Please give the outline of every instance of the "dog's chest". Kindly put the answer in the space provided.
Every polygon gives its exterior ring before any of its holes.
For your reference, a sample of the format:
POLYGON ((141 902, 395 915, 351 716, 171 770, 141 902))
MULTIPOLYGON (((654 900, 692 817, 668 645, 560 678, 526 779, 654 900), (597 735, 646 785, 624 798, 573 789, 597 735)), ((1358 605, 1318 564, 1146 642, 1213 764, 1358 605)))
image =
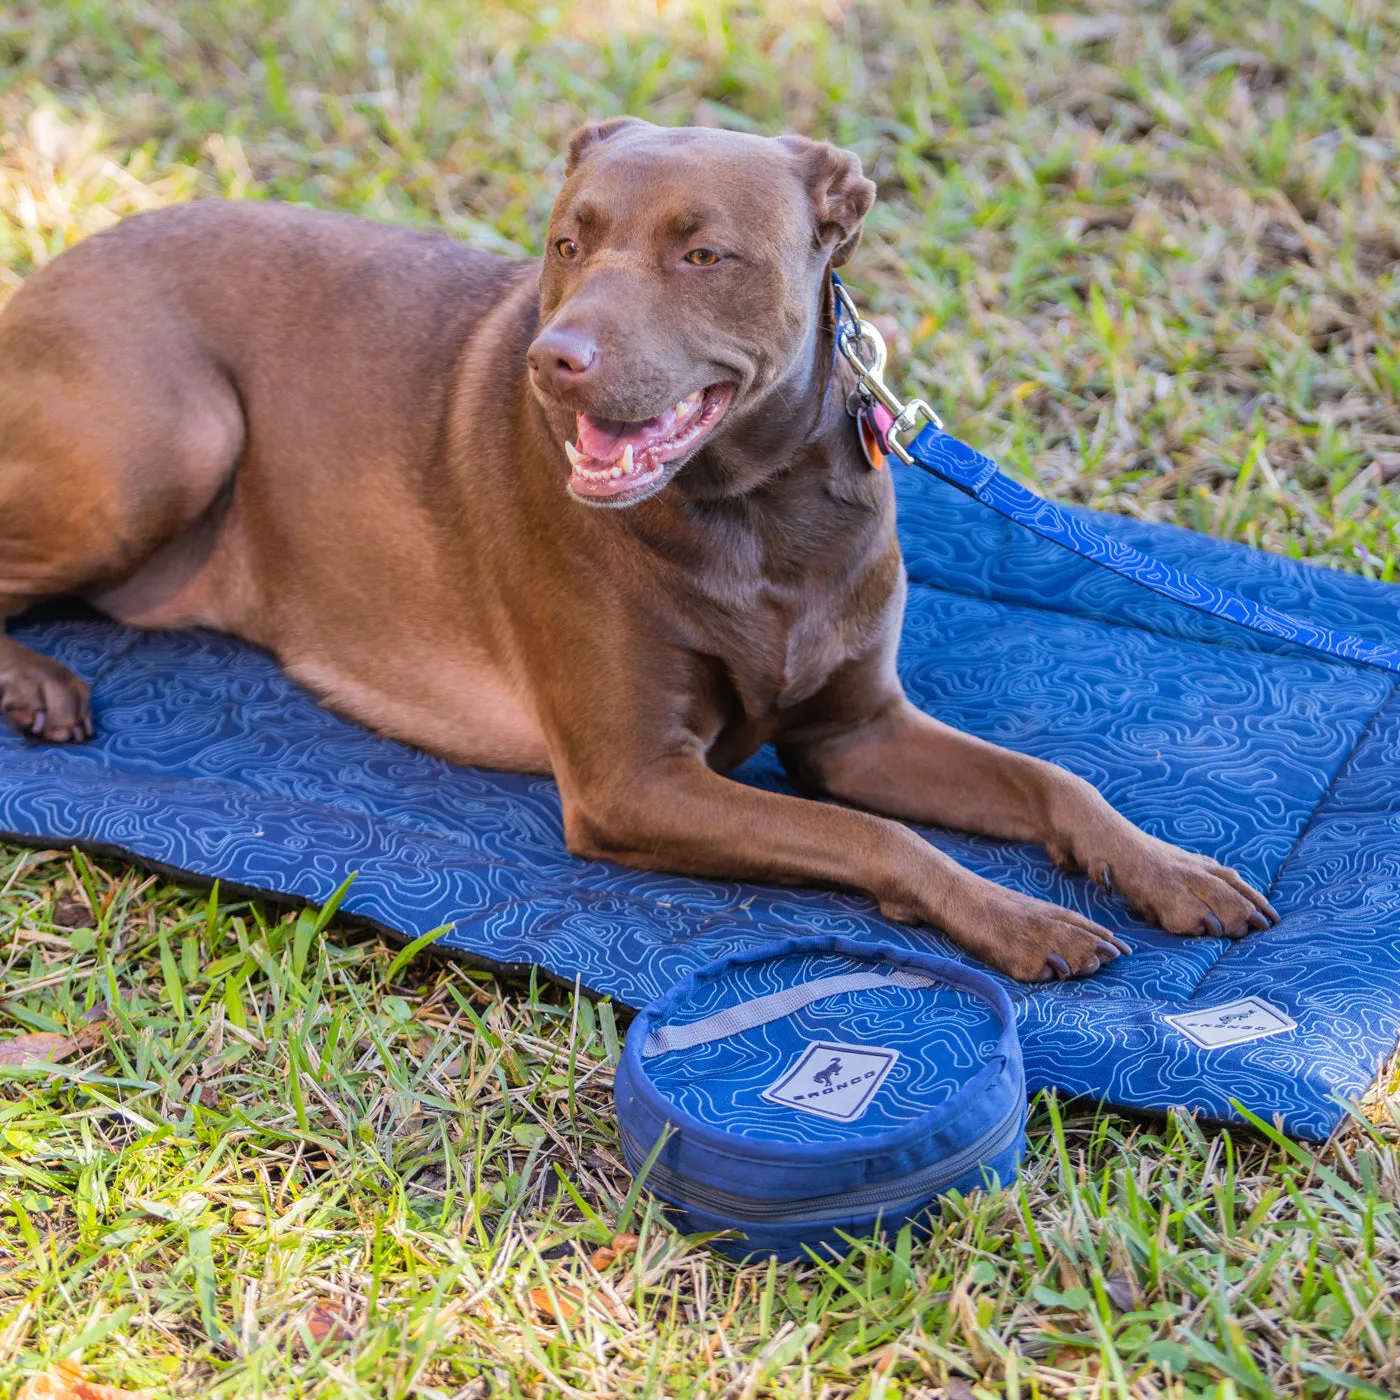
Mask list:
POLYGON ((832 614, 842 600, 828 597, 816 599, 793 590, 768 587, 759 591, 751 606, 739 615, 723 660, 747 718, 760 718, 793 706, 817 693, 851 654, 851 645, 841 618, 832 614))
POLYGON ((845 664, 870 652, 889 631, 898 602, 899 560, 893 551, 863 562, 865 567, 835 570, 815 568, 795 578, 754 577, 727 600, 727 606, 711 611, 708 620, 712 652, 722 662, 739 712, 729 718, 751 721, 771 720, 818 694, 845 664))
POLYGON ((720 723, 768 731, 780 725, 782 714, 819 694, 841 668, 897 634, 903 574, 894 528, 893 502, 886 481, 871 490, 866 475, 844 482, 829 464, 822 470, 794 471, 752 498, 695 512, 674 556, 671 597, 680 600, 692 646, 721 665, 728 686, 720 723))

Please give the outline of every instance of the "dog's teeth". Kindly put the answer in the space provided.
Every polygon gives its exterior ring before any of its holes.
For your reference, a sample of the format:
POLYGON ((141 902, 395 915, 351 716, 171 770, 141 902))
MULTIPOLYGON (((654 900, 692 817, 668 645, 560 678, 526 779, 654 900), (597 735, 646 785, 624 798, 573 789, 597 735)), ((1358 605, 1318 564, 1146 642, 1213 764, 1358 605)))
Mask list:
POLYGON ((614 477, 632 473, 634 466, 634 454, 633 445, 629 442, 624 449, 620 467, 613 470, 614 477))
POLYGON ((612 478, 617 479, 624 475, 624 470, 620 467, 615 467, 611 469, 610 474, 612 478))
POLYGON ((577 467, 583 459, 583 454, 580 452, 572 441, 565 441, 564 446, 567 457, 572 467, 577 467))

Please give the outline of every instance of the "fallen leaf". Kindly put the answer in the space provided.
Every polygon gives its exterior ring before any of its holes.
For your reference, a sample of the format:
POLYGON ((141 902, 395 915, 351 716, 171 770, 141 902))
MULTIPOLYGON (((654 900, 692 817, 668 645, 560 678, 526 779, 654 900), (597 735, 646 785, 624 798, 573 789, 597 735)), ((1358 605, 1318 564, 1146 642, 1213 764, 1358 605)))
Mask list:
POLYGON ((106 1004, 100 1004, 82 1017, 82 1023, 70 1038, 79 1050, 90 1050, 103 1043, 105 1037, 106 1015, 106 1004))
POLYGON ((37 1032, 18 1035, 0 1042, 0 1065, 16 1066, 59 1062, 72 1054, 79 1048, 74 1039, 61 1034, 46 1032, 37 1032))
POLYGON ((1113 1305, 1123 1312, 1133 1311, 1141 1306, 1141 1295, 1135 1280, 1122 1271, 1117 1271, 1105 1277, 1105 1291, 1113 1305))
POLYGON ((83 1371, 71 1362, 63 1361, 48 1371, 30 1378, 18 1392, 14 1400, 152 1400, 152 1393, 148 1391, 131 1391, 87 1379, 83 1371))
POLYGON ((97 920, 86 900, 71 892, 60 895, 55 902, 52 917, 53 926, 71 930, 96 928, 97 920))
POLYGON ((353 1335, 353 1331, 342 1315, 324 1302, 317 1302, 309 1307, 303 1317, 303 1321, 309 1334, 319 1344, 330 1338, 338 1340, 349 1340, 353 1335))
POLYGON ((548 1289, 536 1288, 530 1291, 528 1296, 531 1304, 542 1319, 553 1322, 557 1321, 568 1322, 578 1315, 579 1303, 575 1291, 567 1288, 555 1288, 553 1296, 548 1289))
POLYGON ((591 1267, 601 1272, 617 1259, 636 1250, 639 1244, 639 1237, 631 1233, 614 1235, 609 1245, 601 1247, 595 1251, 590 1258, 591 1267))
POLYGON ((548 1322, 571 1322, 582 1312, 586 1303, 595 1311, 616 1321, 629 1321, 627 1314, 604 1293, 596 1291, 586 1295, 578 1288, 567 1285, 555 1285, 552 1297, 549 1290, 542 1288, 531 1289, 528 1296, 531 1304, 542 1319, 548 1322))

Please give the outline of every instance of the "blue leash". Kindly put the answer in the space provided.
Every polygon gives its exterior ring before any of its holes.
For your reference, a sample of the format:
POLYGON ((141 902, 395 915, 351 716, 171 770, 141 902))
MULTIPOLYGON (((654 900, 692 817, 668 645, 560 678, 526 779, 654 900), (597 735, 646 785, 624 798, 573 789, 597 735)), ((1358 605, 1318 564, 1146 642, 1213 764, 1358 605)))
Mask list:
POLYGON ((1268 636, 1300 645, 1324 654, 1400 673, 1400 649, 1348 635, 1301 619, 1227 590, 1175 567, 1107 534, 1095 525, 1032 492, 1004 475, 996 462, 931 424, 923 429, 907 448, 914 465, 957 487, 999 513, 1043 537, 1164 597, 1268 636))
POLYGON ((885 348, 877 330, 860 316, 839 278, 833 274, 837 311, 837 347, 857 373, 868 426, 878 433, 892 454, 965 492, 995 511, 1036 534, 1163 597, 1253 631, 1330 656, 1400 673, 1400 649, 1348 635, 1295 617, 1227 590, 1153 557, 1104 532, 1084 518, 1038 496, 1005 475, 995 461, 945 432, 936 414, 920 400, 905 404, 884 384, 885 348), (882 433, 871 410, 878 402, 893 418, 893 424, 882 433), (898 436, 915 427, 921 417, 928 421, 906 447, 898 436))

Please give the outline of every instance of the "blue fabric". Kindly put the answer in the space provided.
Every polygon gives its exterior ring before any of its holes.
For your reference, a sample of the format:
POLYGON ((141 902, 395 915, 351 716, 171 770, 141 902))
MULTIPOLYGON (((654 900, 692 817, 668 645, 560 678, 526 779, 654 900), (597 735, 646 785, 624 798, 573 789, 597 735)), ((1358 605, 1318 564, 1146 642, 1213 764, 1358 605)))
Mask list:
POLYGON ((1288 614, 1179 569, 1096 527, 1085 514, 1073 512, 1037 496, 1005 475, 993 460, 938 428, 928 426, 907 449, 917 465, 974 496, 979 501, 1039 535, 1171 601, 1280 640, 1335 657, 1358 661, 1400 674, 1400 649, 1360 638, 1288 614))
POLYGON ((686 1231, 742 1230, 739 1241, 718 1247, 738 1258, 760 1251, 794 1259, 806 1249, 845 1252, 840 1235, 867 1236, 879 1225, 893 1234, 907 1221, 922 1223, 938 1195, 1013 1181, 1024 1149, 1025 1078, 1012 1003, 993 978, 943 958, 844 938, 793 938, 746 950, 699 969, 642 1011, 631 1026, 616 1080, 616 1102, 625 1156, 634 1173, 642 1169, 660 1138, 647 1184, 677 1209, 678 1222, 686 1231), (840 993, 778 1020, 713 1042, 644 1058, 640 1049, 656 1027, 700 1021, 720 1010, 817 979, 872 968, 921 972, 938 981, 919 990, 894 986, 840 993), (763 1100, 761 1091, 776 1085, 814 1041, 896 1052, 899 1056, 857 1119, 834 1121, 763 1100), (742 1198, 743 1210, 727 1212, 705 1197, 707 1187, 742 1198), (802 1201, 806 1223, 783 1221, 775 1208, 802 1201), (889 1196, 880 1208, 852 1197, 874 1189, 889 1196))
MULTIPOLYGON (((783 1261, 806 1258, 809 1253, 821 1257, 842 1257, 849 1252, 851 1239, 868 1238, 878 1228, 893 1237, 907 1222, 922 1230, 938 1203, 921 1201, 905 1207, 883 1210, 877 1218, 855 1210, 844 1217, 827 1220, 820 1227, 804 1226, 799 1229, 787 1224, 745 1223, 737 1236, 712 1242, 712 1247, 733 1259, 743 1260, 772 1255, 783 1261)), ((1016 1181, 1024 1153, 1024 1119, 1016 1142, 988 1160, 978 1163, 940 1194, 966 1196, 974 1191, 984 1191, 1016 1181)), ((671 1212, 679 1228, 688 1233, 706 1233, 736 1230, 735 1222, 727 1216, 692 1205, 671 1212)), ((634 1172, 640 1169, 640 1161, 628 1163, 634 1172)), ((649 1178, 655 1191, 655 1177, 649 1178)))
MULTIPOLYGON (((1059 873, 1040 849, 929 830, 928 840, 990 878, 1079 909, 1121 933, 1136 951, 1087 981, 1016 989, 1029 1081, 1149 1111, 1182 1104, 1214 1119, 1236 1119, 1232 1098, 1301 1136, 1325 1137, 1341 1116, 1334 1096, 1361 1094, 1400 1028, 1400 712, 1389 672, 1320 656, 1168 601, 1020 527, 949 485, 898 467, 901 531, 912 585, 900 667, 911 697, 931 714, 996 742, 1058 761, 1097 784, 1121 811, 1153 833, 1234 864, 1285 913, 1282 926, 1239 943, 1177 939, 1146 927, 1086 879, 1059 873), (1256 995, 1297 1022, 1297 1030, 1235 1047, 1201 1050, 1162 1017, 1256 995)), ((35 844, 92 844, 227 884, 320 901, 357 870, 346 910, 409 936, 452 922, 441 947, 497 968, 540 966, 555 977, 640 1007, 703 962, 791 933, 832 933, 964 956, 934 932, 889 925, 858 895, 701 881, 574 860, 564 851, 557 791, 549 781, 459 768, 371 735, 319 708, 259 652, 208 634, 138 634, 103 621, 32 619, 13 630, 94 682, 98 740, 71 750, 0 736, 0 830, 35 844)), ((1094 515, 1112 537, 1298 618, 1382 644, 1400 637, 1395 590, 1166 527, 1094 515)), ((741 770, 744 781, 782 789, 785 779, 767 751, 741 770)))
MULTIPOLYGON (((884 1134, 951 1099, 994 1053, 1003 1028, 990 1006, 954 987, 914 988, 887 985, 824 998, 791 1015, 744 1032, 649 1060, 645 1068, 656 1089, 678 1110, 738 1136, 775 1141, 837 1143, 884 1134), (797 1113, 760 1095, 813 1040, 870 1044, 897 1051, 900 1057, 866 1111, 850 1124, 797 1113)), ((683 1022, 698 1020, 718 1010, 797 984, 861 969, 862 963, 846 955, 794 954, 737 968, 731 976, 704 984, 685 1000, 683 1022)))

